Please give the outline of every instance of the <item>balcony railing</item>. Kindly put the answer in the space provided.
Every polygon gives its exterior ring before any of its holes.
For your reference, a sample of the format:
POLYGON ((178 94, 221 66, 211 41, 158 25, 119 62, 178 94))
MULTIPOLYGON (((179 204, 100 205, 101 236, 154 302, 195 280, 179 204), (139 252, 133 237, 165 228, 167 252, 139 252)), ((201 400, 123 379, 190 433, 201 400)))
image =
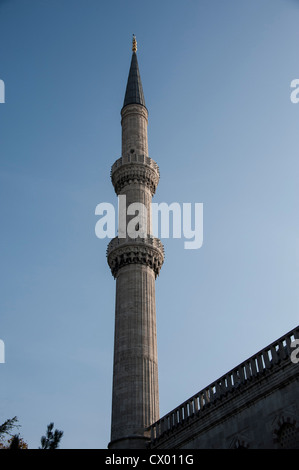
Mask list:
POLYGON ((111 240, 108 245, 107 250, 106 252, 107 256, 116 248, 129 244, 136 245, 136 244, 145 245, 149 245, 160 250, 164 255, 164 247, 162 243, 159 238, 148 236, 146 238, 142 238, 138 237, 134 239, 135 238, 120 238, 116 237, 112 239, 111 240))
MULTIPOLYGON (((199 416, 201 412, 209 405, 211 406, 221 398, 264 374, 268 370, 272 370, 284 361, 289 360, 292 352, 291 344, 295 339, 299 339, 299 326, 294 329, 239 365, 211 384, 190 398, 173 410, 161 418, 149 427, 152 442, 159 438, 164 434, 182 425, 194 417, 199 416)), ((295 366, 299 367, 299 364, 295 366)))
POLYGON ((160 176, 159 168, 156 162, 149 157, 148 157, 144 155, 130 154, 117 159, 115 162, 112 166, 111 171, 111 175, 118 168, 123 165, 133 163, 144 164, 151 167, 152 168, 157 171, 160 176))

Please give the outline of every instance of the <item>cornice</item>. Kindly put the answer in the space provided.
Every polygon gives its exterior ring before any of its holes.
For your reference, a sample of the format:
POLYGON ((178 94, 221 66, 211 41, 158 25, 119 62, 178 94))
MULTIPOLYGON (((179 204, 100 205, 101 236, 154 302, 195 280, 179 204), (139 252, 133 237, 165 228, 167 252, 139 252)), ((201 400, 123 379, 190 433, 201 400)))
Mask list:
POLYGON ((139 238, 133 239, 129 238, 123 239, 117 237, 111 240, 107 248, 107 260, 113 276, 116 278, 119 270, 124 266, 135 264, 141 264, 150 267, 154 272, 155 278, 158 276, 164 261, 164 248, 161 242, 158 238, 148 236, 147 238, 139 238))

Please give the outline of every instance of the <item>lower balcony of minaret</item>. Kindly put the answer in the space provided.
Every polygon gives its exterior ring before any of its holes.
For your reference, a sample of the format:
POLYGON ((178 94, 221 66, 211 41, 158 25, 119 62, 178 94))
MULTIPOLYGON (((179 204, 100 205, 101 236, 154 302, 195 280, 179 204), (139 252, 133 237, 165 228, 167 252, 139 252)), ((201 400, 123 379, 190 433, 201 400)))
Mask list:
POLYGON ((132 264, 140 264, 149 266, 154 272, 156 278, 159 274, 164 261, 164 246, 158 238, 148 236, 145 238, 138 237, 134 239, 129 237, 123 238, 116 237, 111 240, 107 248, 107 260, 113 276, 115 279, 120 268, 132 264))

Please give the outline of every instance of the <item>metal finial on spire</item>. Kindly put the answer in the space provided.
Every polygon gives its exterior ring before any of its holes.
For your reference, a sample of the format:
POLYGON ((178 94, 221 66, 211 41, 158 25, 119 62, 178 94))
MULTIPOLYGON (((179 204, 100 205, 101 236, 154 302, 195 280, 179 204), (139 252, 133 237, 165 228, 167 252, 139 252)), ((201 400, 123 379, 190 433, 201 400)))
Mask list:
POLYGON ((133 40, 132 51, 135 52, 137 51, 137 41, 135 36, 133 33, 133 40))

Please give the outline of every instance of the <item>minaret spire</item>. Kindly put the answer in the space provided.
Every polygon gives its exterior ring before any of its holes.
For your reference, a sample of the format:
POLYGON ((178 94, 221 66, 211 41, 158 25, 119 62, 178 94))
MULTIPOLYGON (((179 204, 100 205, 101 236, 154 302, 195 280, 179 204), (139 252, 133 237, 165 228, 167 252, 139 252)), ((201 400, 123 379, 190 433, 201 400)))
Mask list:
POLYGON ((142 84, 139 69, 137 58, 137 41, 135 35, 133 35, 132 48, 132 56, 130 69, 128 78, 126 91, 124 100, 123 107, 127 106, 129 104, 139 104, 145 106, 145 102, 142 84))

